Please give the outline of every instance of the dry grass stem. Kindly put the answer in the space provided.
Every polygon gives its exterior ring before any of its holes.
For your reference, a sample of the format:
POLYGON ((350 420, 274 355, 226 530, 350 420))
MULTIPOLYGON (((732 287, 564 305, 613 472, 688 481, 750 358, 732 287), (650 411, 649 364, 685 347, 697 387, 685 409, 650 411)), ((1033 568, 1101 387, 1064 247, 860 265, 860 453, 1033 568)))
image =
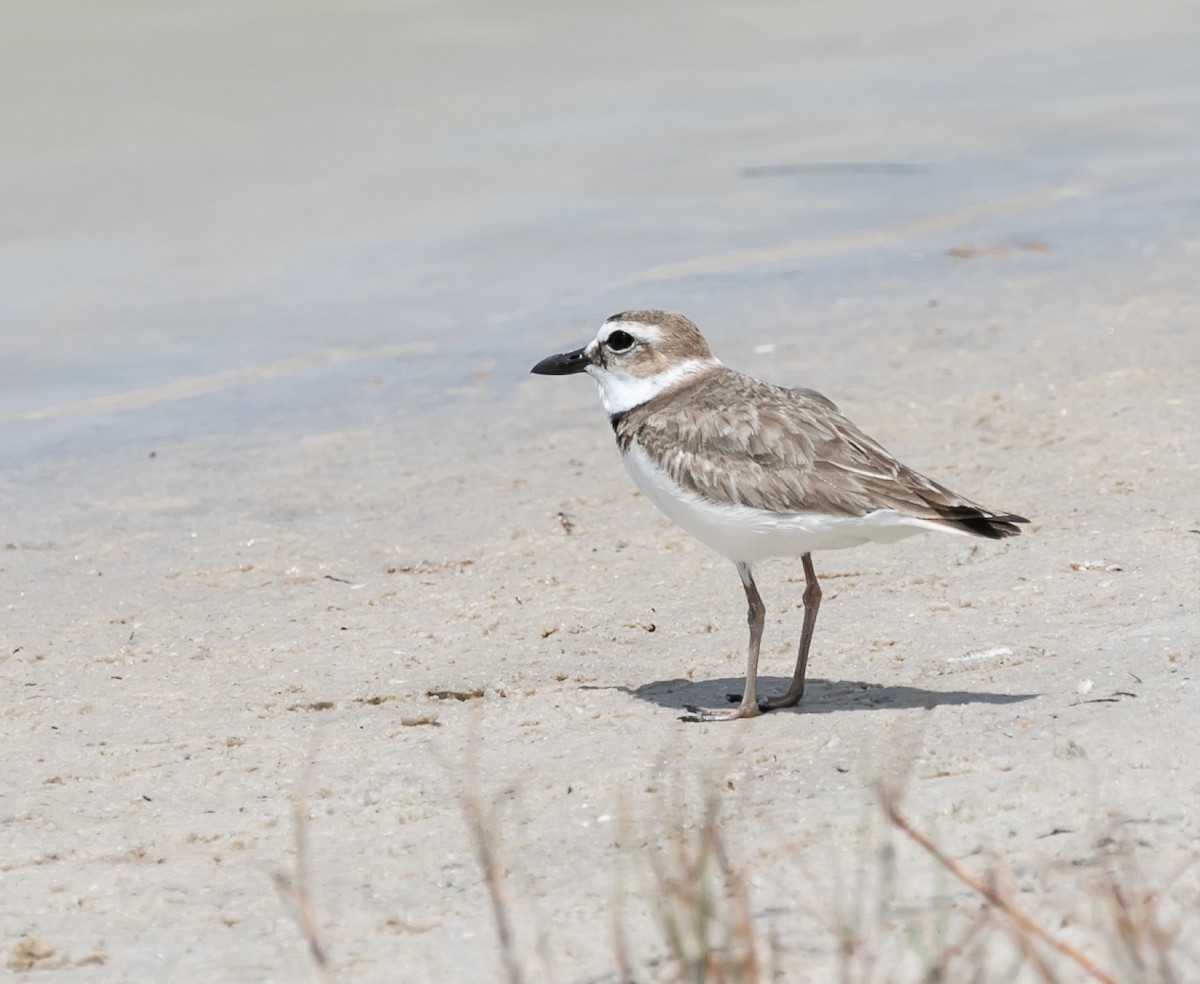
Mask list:
MULTIPOLYGON (((881 788, 880 797, 885 813, 892 824, 931 856, 935 861, 1004 914, 1026 935, 1041 941, 1074 963, 1092 978, 1104 984, 1117 984, 1116 979, 1096 966, 1091 960, 1076 948, 1054 936, 992 886, 977 879, 933 844, 927 837, 913 827, 900 811, 895 796, 881 788)), ((1048 980, 1054 979, 1042 961, 1036 959, 1038 955, 1031 950, 1027 954, 1038 963, 1039 969, 1048 980)))
POLYGON ((1177 921, 1171 925, 1164 925, 1160 904, 1164 894, 1195 861, 1190 861, 1159 890, 1146 888, 1130 859, 1126 858, 1123 879, 1113 873, 1106 884, 1105 901, 1111 913, 1114 928, 1113 941, 1117 950, 1117 959, 1130 979, 1140 982, 1157 982, 1161 984, 1180 984, 1194 977, 1177 972, 1174 955, 1184 958, 1180 945, 1183 928, 1177 921))
POLYGON ((292 918, 299 928, 320 980, 330 983, 334 980, 327 949, 322 940, 311 884, 311 855, 308 837, 307 794, 315 766, 318 737, 314 731, 305 770, 293 796, 292 811, 296 856, 294 877, 280 871, 273 874, 273 882, 292 918))
POLYGON ((507 898, 503 888, 504 870, 499 854, 499 837, 494 808, 484 803, 482 795, 477 763, 477 742, 473 740, 464 765, 464 780, 461 800, 464 817, 475 848, 476 857, 482 871, 488 892, 508 984, 523 984, 524 976, 517 949, 507 898))
MULTIPOLYGON (((619 857, 615 870, 613 899, 610 912, 613 949, 619 984, 635 984, 632 953, 622 916, 627 897, 627 890, 624 875, 624 868, 619 857)), ((626 793, 622 791, 619 795, 617 813, 623 840, 633 828, 632 813, 626 793)))
MULTIPOLYGON (((763 984, 777 965, 774 935, 766 939, 767 961, 759 957, 764 946, 755 923, 746 875, 729 859, 720 830, 720 788, 710 782, 701 817, 690 835, 681 820, 685 812, 679 804, 671 805, 672 827, 665 839, 661 833, 643 838, 649 846, 644 850, 652 878, 651 890, 657 927, 679 980, 701 984, 763 984)), ((618 960, 624 980, 632 979, 632 964, 623 934, 618 930, 618 960)))

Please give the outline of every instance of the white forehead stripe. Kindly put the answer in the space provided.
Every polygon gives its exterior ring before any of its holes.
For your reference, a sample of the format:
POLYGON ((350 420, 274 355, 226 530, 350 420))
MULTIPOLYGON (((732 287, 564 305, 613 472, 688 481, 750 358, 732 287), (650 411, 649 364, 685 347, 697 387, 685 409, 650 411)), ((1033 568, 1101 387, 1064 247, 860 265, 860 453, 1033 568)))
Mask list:
POLYGON ((602 405, 607 414, 612 415, 626 412, 648 401, 676 384, 689 375, 712 365, 712 360, 686 360, 650 377, 634 377, 618 371, 605 370, 595 366, 588 366, 587 371, 596 379, 602 405))
POLYGON ((641 341, 652 344, 660 342, 662 338, 662 332, 660 326, 637 321, 624 320, 620 321, 607 321, 601 328, 597 336, 597 342, 604 343, 610 335, 618 330, 624 330, 641 341))

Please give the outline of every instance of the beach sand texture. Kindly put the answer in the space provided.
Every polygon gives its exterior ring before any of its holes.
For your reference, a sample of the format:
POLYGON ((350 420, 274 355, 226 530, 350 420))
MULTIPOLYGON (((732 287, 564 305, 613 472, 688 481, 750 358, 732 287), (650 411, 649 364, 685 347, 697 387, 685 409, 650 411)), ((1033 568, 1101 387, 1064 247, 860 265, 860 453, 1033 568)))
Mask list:
MULTIPOLYGON (((462 3, 38 4, 5 13, 4 58, 0 336, 0 674, 4 678, 0 975, 72 982, 319 980, 287 888, 303 877, 333 980, 450 982, 508 979, 462 793, 477 794, 491 823, 516 950, 529 981, 618 981, 614 911, 642 981, 672 979, 649 858, 699 828, 708 796, 719 798, 724 845, 745 882, 758 937, 775 939, 784 981, 833 981, 860 879, 881 893, 878 782, 898 790, 905 815, 978 876, 1000 859, 1019 904, 1102 963, 1111 959, 1096 908, 1107 871, 1134 862, 1149 886, 1165 886, 1196 853, 1200 796, 1196 657, 1200 649, 1200 135, 1200 19, 1190 4, 808 5, 462 3), (681 723, 684 705, 717 706, 742 684, 746 612, 734 568, 657 515, 625 477, 590 380, 529 377, 538 358, 586 343, 609 313, 645 305, 685 311, 735 369, 823 392, 902 460, 975 500, 1031 518, 1024 536, 997 544, 931 537, 815 557, 825 594, 802 706, 735 725, 681 723)), ((903 929, 942 911, 966 926, 983 903, 908 844, 895 841, 902 900, 888 909, 878 948, 899 981, 920 962, 903 929)), ((786 684, 800 632, 801 566, 776 561, 757 575, 768 611, 760 678, 767 693, 786 684)), ((1200 881, 1195 864, 1170 884, 1165 913, 1195 922, 1200 881)))

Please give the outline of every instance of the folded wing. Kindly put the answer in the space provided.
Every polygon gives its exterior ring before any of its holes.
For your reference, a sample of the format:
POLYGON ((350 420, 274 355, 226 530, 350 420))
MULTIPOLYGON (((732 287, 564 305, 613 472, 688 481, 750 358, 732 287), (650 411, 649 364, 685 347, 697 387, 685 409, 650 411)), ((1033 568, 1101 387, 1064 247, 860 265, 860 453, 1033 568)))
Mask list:
POLYGON ((812 390, 788 390, 724 369, 719 386, 707 386, 704 379, 665 393, 630 412, 616 426, 618 442, 625 448, 635 440, 678 484, 708 499, 779 513, 819 512, 855 517, 889 509, 910 518, 989 538, 1015 536, 1024 517, 988 510, 902 464, 840 413, 832 402, 812 390))

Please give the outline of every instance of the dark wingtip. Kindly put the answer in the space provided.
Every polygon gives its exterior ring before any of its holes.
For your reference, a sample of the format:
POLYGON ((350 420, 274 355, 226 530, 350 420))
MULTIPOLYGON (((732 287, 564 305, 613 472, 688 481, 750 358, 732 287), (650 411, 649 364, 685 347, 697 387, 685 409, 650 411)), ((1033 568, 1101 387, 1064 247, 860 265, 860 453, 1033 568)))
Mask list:
POLYGON ((992 514, 970 507, 956 507, 941 511, 942 518, 949 524, 960 528, 979 536, 991 539, 999 539, 1019 535, 1021 531, 1018 524, 1027 524, 1030 520, 1015 514, 992 514))

